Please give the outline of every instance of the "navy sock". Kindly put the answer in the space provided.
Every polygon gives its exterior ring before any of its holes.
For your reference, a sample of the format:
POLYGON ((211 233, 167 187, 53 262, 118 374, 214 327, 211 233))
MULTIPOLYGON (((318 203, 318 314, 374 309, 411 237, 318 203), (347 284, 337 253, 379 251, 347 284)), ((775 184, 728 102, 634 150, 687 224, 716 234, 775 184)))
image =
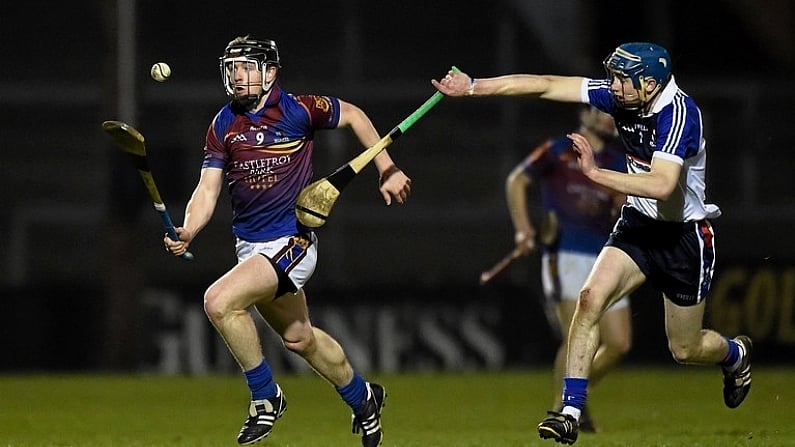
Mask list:
POLYGON ((367 398, 367 390, 366 383, 362 376, 354 372, 354 376, 349 384, 336 388, 342 398, 351 408, 356 415, 359 415, 362 411, 367 398))
POLYGON ((724 337, 728 343, 729 350, 725 358, 721 361, 720 365, 728 368, 732 369, 739 365, 741 356, 739 345, 733 340, 727 337, 724 337))
POLYGON ((566 377, 564 380, 564 388, 562 402, 564 406, 568 406, 576 408, 581 411, 582 411, 586 403, 588 380, 587 378, 580 378, 566 377))
POLYGON ((274 380, 268 364, 264 361, 258 366, 250 370, 244 372, 248 385, 251 391, 252 400, 261 400, 275 397, 277 392, 276 384, 274 380))

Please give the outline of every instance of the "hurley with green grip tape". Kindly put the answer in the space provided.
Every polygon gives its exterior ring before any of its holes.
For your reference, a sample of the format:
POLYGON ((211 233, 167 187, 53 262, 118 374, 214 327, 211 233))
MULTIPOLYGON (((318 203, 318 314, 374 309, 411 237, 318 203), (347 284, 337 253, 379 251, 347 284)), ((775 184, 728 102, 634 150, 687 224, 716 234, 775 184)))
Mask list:
MULTIPOLYGON (((437 91, 416 110, 396 126, 385 136, 375 144, 327 176, 308 185, 298 195, 296 203, 296 215, 300 223, 309 228, 317 228, 323 225, 328 217, 341 192, 359 172, 383 150, 389 146, 420 119, 444 97, 442 93, 437 91)), ((455 66, 451 68, 455 71, 460 71, 455 66)))

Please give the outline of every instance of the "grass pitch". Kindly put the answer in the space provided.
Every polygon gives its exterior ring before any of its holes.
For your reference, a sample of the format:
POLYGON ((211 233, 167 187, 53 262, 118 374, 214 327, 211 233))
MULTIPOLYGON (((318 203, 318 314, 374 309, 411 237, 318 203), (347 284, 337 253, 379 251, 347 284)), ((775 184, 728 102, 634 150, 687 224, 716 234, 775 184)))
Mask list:
MULTIPOLYGON (((29 375, 25 376, 0 376, 0 447, 65 446, 236 446, 235 437, 247 410, 248 393, 242 376, 191 377, 74 375, 29 375)), ((594 435, 581 434, 576 446, 647 446, 718 447, 749 446, 762 447, 795 446, 794 368, 755 367, 753 388, 746 402, 736 410, 724 408, 721 395, 721 377, 718 368, 674 366, 663 369, 619 368, 592 390, 589 405, 602 433, 594 435)), ((389 394, 383 418, 385 433, 384 447, 512 447, 560 445, 539 439, 535 427, 545 413, 553 394, 549 370, 539 370, 486 373, 381 375, 370 378, 384 384, 389 394)), ((358 437, 350 433, 350 412, 330 386, 314 375, 277 377, 288 398, 288 409, 269 438, 256 445, 264 447, 317 447, 360 446, 358 437)))

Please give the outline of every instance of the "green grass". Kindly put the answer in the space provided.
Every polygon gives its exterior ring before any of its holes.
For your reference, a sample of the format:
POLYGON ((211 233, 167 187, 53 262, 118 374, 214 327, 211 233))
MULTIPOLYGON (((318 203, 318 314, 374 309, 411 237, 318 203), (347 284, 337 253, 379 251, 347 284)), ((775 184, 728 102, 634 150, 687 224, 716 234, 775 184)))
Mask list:
MULTIPOLYGON (((0 446, 232 446, 246 410, 248 394, 241 376, 184 377, 75 375, 31 375, 27 376, 0 376, 0 446)), ((708 447, 755 446, 762 447, 795 446, 795 414, 792 410, 795 394, 792 385, 795 369, 755 367, 753 389, 746 403, 733 411, 723 407, 719 369, 674 366, 664 369, 620 368, 592 390, 589 406, 603 432, 596 435, 581 434, 576 446, 657 446, 708 447)), ((486 373, 384 375, 373 378, 386 385, 389 394, 383 420, 386 436, 383 447, 514 447, 559 445, 538 439, 535 426, 544 415, 552 396, 549 373, 545 370, 486 373)), ((306 447, 359 446, 358 438, 350 433, 350 417, 347 409, 330 386, 314 375, 278 377, 290 406, 270 437, 257 446, 306 447)))

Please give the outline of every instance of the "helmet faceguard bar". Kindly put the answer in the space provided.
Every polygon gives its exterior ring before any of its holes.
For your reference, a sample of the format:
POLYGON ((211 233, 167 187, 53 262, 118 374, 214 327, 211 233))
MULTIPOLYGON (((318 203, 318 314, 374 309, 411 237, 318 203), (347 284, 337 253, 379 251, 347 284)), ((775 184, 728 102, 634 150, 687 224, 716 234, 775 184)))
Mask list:
POLYGON ((666 49, 654 43, 634 42, 620 45, 604 60, 603 64, 608 76, 612 78, 614 76, 631 79, 633 87, 638 90, 641 103, 646 104, 666 85, 671 78, 671 66, 670 57, 666 49), (646 88, 652 78, 657 84, 653 91, 647 93, 646 88))
POLYGON ((252 39, 247 37, 233 40, 226 48, 223 56, 219 58, 219 67, 221 72, 222 82, 226 93, 231 97, 235 96, 235 90, 234 69, 236 63, 253 64, 256 69, 261 73, 261 86, 264 94, 270 90, 276 78, 268 82, 266 78, 267 69, 272 66, 280 67, 279 53, 275 42, 271 40, 266 40, 252 39))
POLYGON ((644 71, 644 66, 640 57, 627 52, 619 47, 605 59, 604 66, 608 76, 616 75, 627 78, 631 78, 635 88, 641 88, 640 80, 644 71))
MULTIPOLYGON (((221 58, 220 66, 221 68, 223 82, 227 95, 231 96, 235 96, 235 71, 236 65, 240 63, 246 65, 248 69, 247 71, 255 70, 261 73, 261 87, 267 92, 266 85, 265 72, 261 64, 257 59, 242 56, 238 57, 221 58)), ((268 84, 268 90, 270 87, 268 84)))

